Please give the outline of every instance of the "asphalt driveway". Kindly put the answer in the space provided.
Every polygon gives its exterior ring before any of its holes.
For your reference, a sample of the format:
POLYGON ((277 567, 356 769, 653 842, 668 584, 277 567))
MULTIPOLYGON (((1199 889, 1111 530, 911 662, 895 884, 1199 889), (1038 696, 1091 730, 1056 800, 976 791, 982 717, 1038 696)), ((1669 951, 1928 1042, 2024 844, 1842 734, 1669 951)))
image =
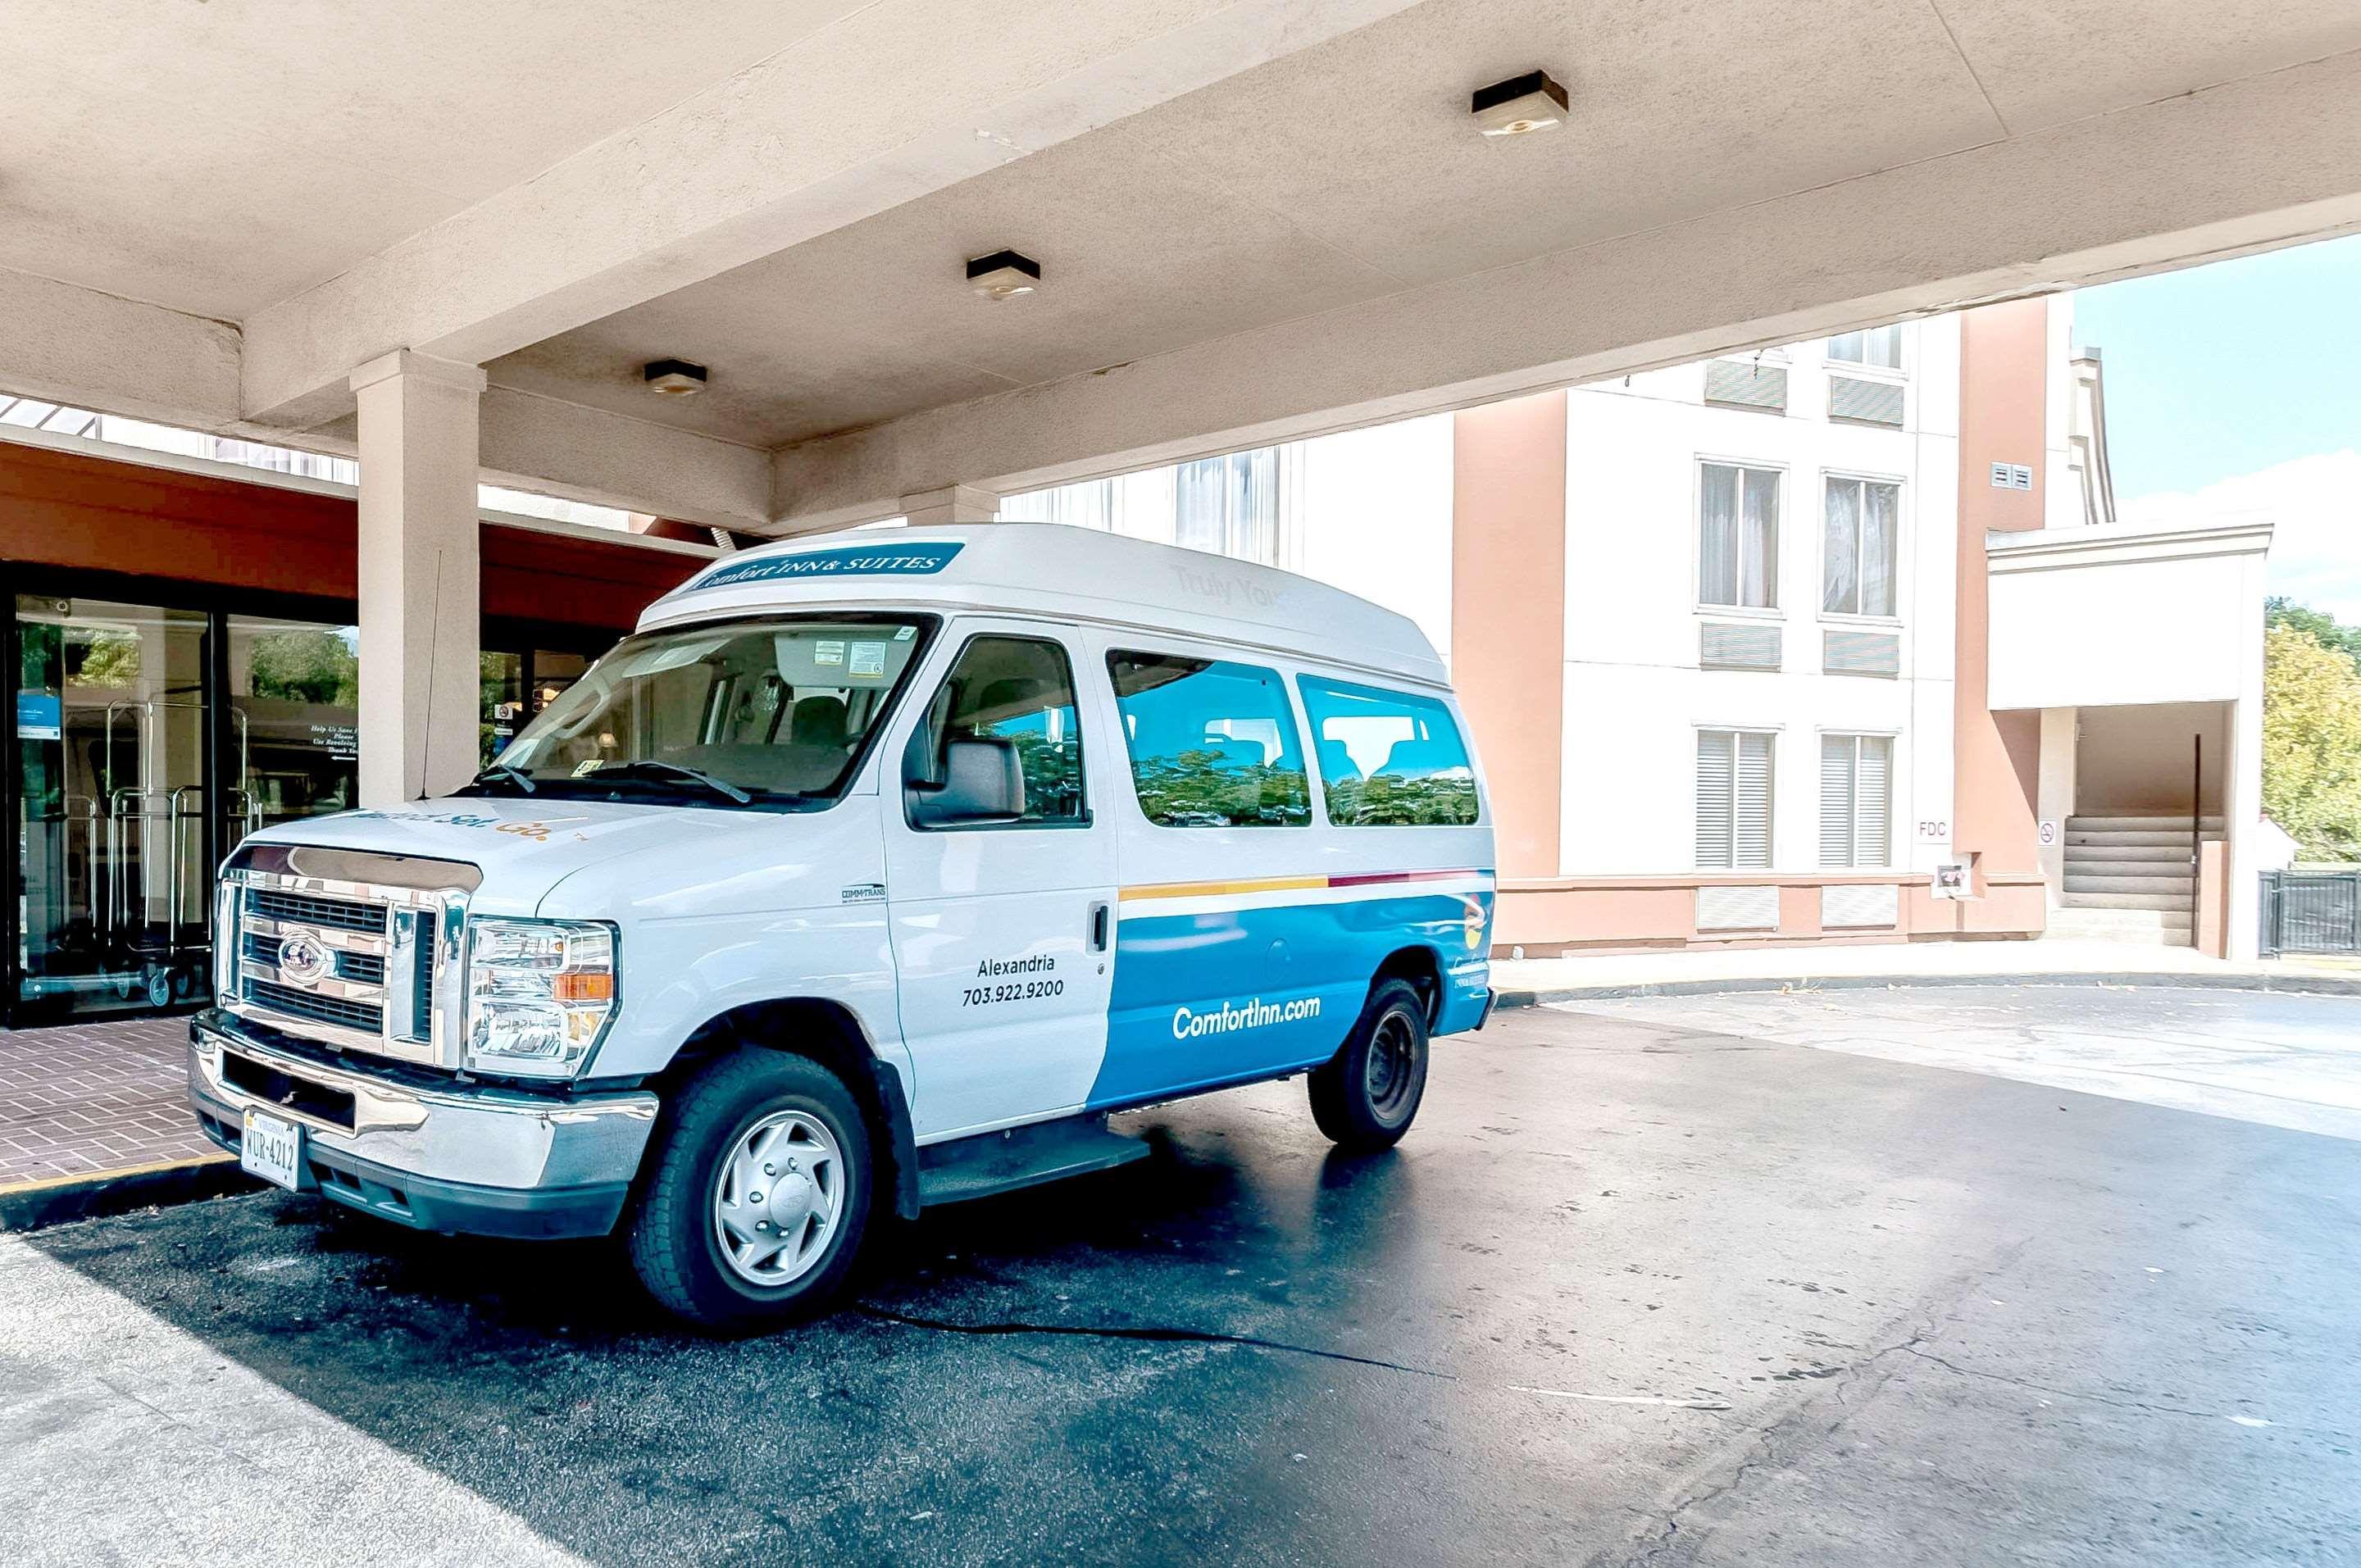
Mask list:
MULTIPOLYGON (((422 1239, 310 1201, 266 1194, 0 1239, 0 1531, 16 1562, 791 1562, 2026 1563, 2349 1562, 2361 1551, 2358 1144, 2334 1136, 1781 1039, 1776 1024, 1683 1014, 1535 1010, 1440 1047, 1421 1124, 1395 1154, 1360 1162, 1329 1155, 1289 1083, 1137 1116, 1157 1157, 1104 1176, 928 1215, 876 1260, 857 1308, 794 1335, 730 1344, 680 1336, 653 1321, 606 1250, 422 1239)), ((2355 1034, 2361 1003, 2303 997, 2334 1029, 2355 1034)))

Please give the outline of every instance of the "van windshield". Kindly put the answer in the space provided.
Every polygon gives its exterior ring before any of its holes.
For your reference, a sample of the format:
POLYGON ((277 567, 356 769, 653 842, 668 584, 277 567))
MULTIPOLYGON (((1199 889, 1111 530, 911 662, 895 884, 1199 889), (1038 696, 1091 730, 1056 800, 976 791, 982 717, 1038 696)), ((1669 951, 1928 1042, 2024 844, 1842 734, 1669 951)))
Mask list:
POLYGON ((619 644, 531 722, 462 793, 665 797, 699 805, 807 809, 833 801, 848 784, 934 627, 931 617, 886 615, 771 617, 634 636, 619 644))

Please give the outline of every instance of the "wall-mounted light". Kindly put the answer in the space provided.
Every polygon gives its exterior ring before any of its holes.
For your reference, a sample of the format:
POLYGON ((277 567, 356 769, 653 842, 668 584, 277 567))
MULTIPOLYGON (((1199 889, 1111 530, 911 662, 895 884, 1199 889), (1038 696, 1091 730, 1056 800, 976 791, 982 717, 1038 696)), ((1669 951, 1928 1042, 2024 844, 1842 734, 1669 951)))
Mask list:
POLYGON ((1005 249, 968 260, 965 273, 970 286, 981 297, 999 301, 1034 293, 1039 287, 1042 274, 1039 263, 1014 250, 1005 249))
POLYGON ((708 381, 708 372, 705 367, 679 359, 667 358, 648 362, 642 368, 643 382, 648 389, 661 395, 676 398, 695 395, 704 389, 708 381))
POLYGON ((1568 108, 1567 90, 1544 71, 1538 70, 1478 89, 1471 95, 1471 112, 1482 135, 1491 138, 1517 136, 1561 125, 1568 108))

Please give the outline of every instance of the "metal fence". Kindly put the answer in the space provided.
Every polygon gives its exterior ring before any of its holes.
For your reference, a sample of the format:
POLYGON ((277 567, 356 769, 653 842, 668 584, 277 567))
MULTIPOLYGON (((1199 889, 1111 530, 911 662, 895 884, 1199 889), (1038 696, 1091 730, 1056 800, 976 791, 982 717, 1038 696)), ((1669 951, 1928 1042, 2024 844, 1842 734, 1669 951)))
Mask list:
POLYGON ((2351 872, 2274 872, 2262 874, 2259 948, 2265 957, 2286 953, 2361 953, 2361 870, 2351 872))

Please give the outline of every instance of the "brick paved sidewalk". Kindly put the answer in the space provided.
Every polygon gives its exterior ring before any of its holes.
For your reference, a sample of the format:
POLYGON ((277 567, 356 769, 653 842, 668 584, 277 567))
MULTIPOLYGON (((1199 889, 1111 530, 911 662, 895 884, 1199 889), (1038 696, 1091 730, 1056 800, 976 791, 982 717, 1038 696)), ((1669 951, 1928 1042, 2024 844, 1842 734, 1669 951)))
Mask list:
POLYGON ((0 1189, 218 1157, 219 1151, 198 1133, 186 1099, 186 1018, 168 1017, 70 1025, 26 1031, 0 1031, 0 1189))

